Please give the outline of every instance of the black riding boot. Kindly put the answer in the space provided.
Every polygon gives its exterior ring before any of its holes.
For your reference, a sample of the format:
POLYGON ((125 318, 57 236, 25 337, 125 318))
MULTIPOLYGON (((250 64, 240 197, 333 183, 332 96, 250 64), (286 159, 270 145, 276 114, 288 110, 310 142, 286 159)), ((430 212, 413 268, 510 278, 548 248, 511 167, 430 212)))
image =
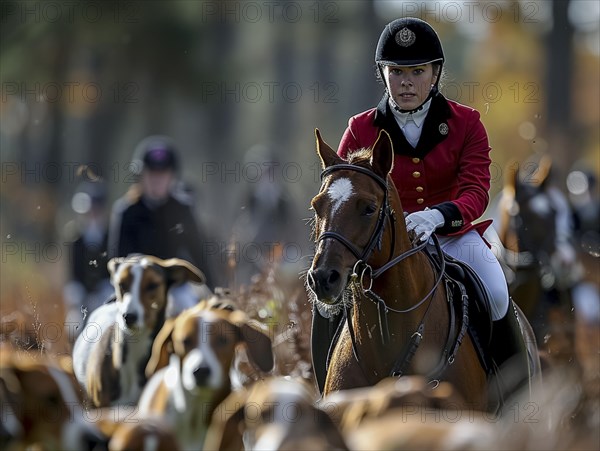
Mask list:
POLYGON ((490 347, 490 351, 498 383, 497 398, 492 391, 492 400, 500 406, 512 395, 528 386, 530 374, 528 352, 520 328, 516 311, 511 300, 507 314, 502 319, 492 322, 492 333, 490 347))

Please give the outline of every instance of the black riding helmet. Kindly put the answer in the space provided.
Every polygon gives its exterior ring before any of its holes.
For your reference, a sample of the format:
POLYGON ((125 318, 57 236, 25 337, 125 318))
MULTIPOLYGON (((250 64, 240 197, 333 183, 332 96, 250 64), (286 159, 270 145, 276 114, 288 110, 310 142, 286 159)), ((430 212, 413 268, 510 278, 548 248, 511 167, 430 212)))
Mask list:
POLYGON ((431 63, 437 61, 444 62, 444 56, 442 46, 439 37, 433 28, 426 22, 417 18, 408 17, 394 20, 385 26, 378 43, 375 56, 376 63, 385 65, 389 64, 407 66, 431 63))
POLYGON ((174 142, 170 137, 159 135, 153 135, 142 140, 137 146, 134 152, 134 157, 132 163, 133 172, 139 175, 142 169, 157 170, 172 170, 177 172, 179 168, 178 155, 174 142))
MULTIPOLYGON (((394 20, 386 25, 379 39, 375 54, 375 59, 381 78, 385 80, 383 76, 383 66, 388 65, 411 66, 437 62, 440 66, 440 72, 445 59, 440 39, 434 29, 426 22, 417 18, 407 17, 394 20)), ((440 77, 438 73, 437 80, 428 97, 424 103, 436 93, 440 77)))

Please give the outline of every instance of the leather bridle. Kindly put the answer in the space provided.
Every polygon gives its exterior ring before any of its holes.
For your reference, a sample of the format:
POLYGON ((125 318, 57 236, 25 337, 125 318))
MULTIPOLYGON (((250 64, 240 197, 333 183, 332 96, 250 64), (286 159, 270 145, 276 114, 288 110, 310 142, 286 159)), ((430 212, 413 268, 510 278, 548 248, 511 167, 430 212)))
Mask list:
MULTIPOLYGON (((327 239, 332 239, 336 240, 346 247, 357 259, 349 282, 354 289, 361 290, 365 297, 375 303, 377 307, 382 342, 386 344, 390 340, 387 316, 387 312, 400 313, 406 313, 415 310, 421 306, 429 299, 429 303, 414 333, 393 368, 390 375, 399 376, 405 371, 418 347, 423 336, 425 320, 430 309, 433 296, 445 273, 445 258, 440 258, 438 271, 432 288, 423 298, 413 305, 405 309, 395 309, 387 305, 383 299, 371 290, 373 280, 398 263, 424 249, 428 245, 426 240, 393 258, 396 237, 395 224, 395 213, 389 203, 389 187, 385 180, 370 169, 360 166, 345 163, 330 166, 324 169, 321 174, 321 180, 335 171, 344 170, 354 171, 367 175, 379 184, 384 192, 384 199, 380 208, 376 226, 367 244, 361 252, 351 241, 337 232, 325 231, 318 237, 317 242, 327 239), (388 260, 383 266, 374 270, 367 263, 376 246, 380 251, 382 246, 382 240, 386 219, 391 223, 392 243, 388 260), (371 283, 368 288, 364 289, 363 280, 366 272, 370 273, 371 283), (361 275, 356 274, 359 266, 363 266, 361 275)), ((346 317, 351 338, 353 354, 360 364, 355 336, 349 317, 348 306, 346 306, 346 317)), ((444 359, 432 374, 440 374, 445 368, 446 364, 444 359)), ((439 257, 443 254, 436 236, 432 236, 439 257)), ((456 345, 447 363, 452 363, 458 348, 456 345)), ((362 372, 366 371, 360 365, 362 372)), ((462 329, 461 334, 465 335, 462 329)))
MULTIPOLYGON (((381 251, 383 233, 386 219, 390 220, 393 223, 395 219, 394 211, 390 208, 387 182, 381 177, 373 172, 373 171, 363 167, 350 164, 336 164, 324 169, 321 174, 321 180, 335 171, 344 170, 349 170, 366 174, 380 185, 384 192, 384 199, 380 209, 376 226, 367 244, 361 252, 355 245, 342 235, 336 232, 330 231, 323 232, 318 238, 317 242, 330 238, 336 240, 345 246, 359 261, 366 262, 371 256, 376 247, 381 251)), ((395 232, 393 232, 393 239, 395 242, 395 232)), ((393 244, 390 252, 393 252, 393 244)))
POLYGON ((389 201, 389 188, 387 183, 384 179, 368 168, 345 163, 343 164, 335 164, 324 169, 321 174, 321 180, 335 171, 344 170, 359 172, 368 176, 378 183, 384 191, 384 199, 379 211, 377 223, 373 232, 367 244, 361 252, 356 246, 345 237, 337 232, 329 231, 325 231, 318 237, 317 242, 327 239, 334 239, 342 244, 358 259, 355 268, 361 263, 366 265, 376 246, 379 251, 382 247, 382 241, 386 220, 391 224, 392 241, 388 261, 381 267, 371 272, 371 279, 375 279, 392 267, 401 261, 424 249, 427 243, 426 240, 397 256, 393 257, 396 239, 395 222, 396 221, 395 212, 391 207, 389 201))

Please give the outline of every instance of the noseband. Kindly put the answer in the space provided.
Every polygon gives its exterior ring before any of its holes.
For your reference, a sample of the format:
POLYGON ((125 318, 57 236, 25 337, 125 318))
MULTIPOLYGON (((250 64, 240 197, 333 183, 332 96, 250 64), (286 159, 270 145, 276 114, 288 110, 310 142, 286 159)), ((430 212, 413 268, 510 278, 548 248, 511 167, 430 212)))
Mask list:
MULTIPOLYGON (((324 169, 321 174, 321 180, 335 171, 342 170, 349 170, 362 173, 367 175, 378 183, 382 188, 384 192, 384 199, 380 209, 377 224, 367 244, 361 252, 355 245, 342 235, 336 232, 328 231, 322 233, 318 238, 317 242, 330 238, 338 241, 346 247, 359 261, 366 262, 372 254, 376 246, 379 251, 382 247, 382 240, 386 217, 393 224, 395 221, 395 213, 391 208, 389 204, 388 186, 386 180, 367 168, 350 164, 337 164, 324 169)), ((395 228, 392 226, 393 240, 388 261, 392 257, 395 245, 395 228)))

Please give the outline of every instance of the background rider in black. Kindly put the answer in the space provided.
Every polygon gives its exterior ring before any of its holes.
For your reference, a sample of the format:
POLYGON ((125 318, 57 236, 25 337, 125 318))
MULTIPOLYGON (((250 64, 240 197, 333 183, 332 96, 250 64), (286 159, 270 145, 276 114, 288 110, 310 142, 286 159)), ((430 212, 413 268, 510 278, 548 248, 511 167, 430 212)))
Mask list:
POLYGON ((135 153, 143 162, 139 182, 131 187, 125 195, 116 202, 113 207, 109 235, 109 257, 126 256, 135 253, 149 254, 164 259, 175 257, 189 261, 203 271, 207 278, 208 287, 214 288, 216 282, 214 275, 216 271, 206 258, 205 245, 207 238, 201 231, 193 215, 193 197, 189 192, 183 189, 177 175, 179 163, 176 149, 171 139, 163 136, 150 136, 140 143, 135 153))
POLYGON ((107 300, 113 292, 107 267, 108 214, 107 207, 107 190, 106 183, 99 179, 94 180, 87 180, 79 184, 72 198, 71 205, 73 211, 77 214, 76 218, 65 226, 67 240, 70 244, 69 277, 63 288, 63 296, 65 303, 66 324, 70 339, 74 340, 73 331, 76 335, 81 331, 81 327, 90 313, 107 300))

